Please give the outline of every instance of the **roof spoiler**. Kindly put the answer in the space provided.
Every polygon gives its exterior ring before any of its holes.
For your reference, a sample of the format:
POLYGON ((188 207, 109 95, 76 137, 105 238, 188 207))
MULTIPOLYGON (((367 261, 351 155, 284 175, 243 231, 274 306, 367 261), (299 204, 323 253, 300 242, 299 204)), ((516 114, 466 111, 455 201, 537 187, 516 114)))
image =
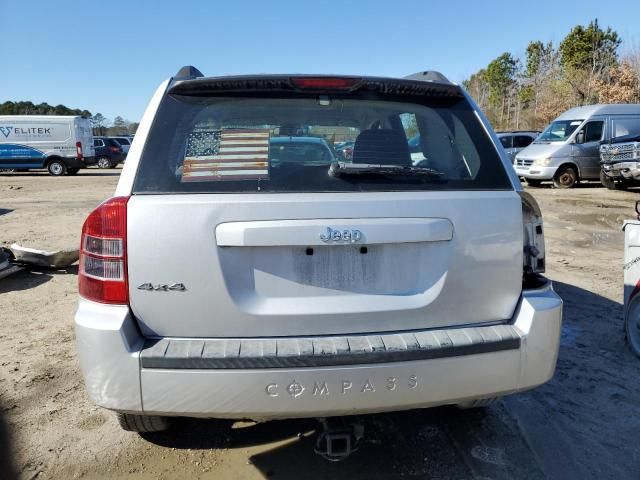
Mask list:
MULTIPOLYGON (((183 67, 172 80, 166 93, 172 94, 194 96, 205 96, 227 92, 276 92, 291 93, 303 90, 309 92, 314 91, 325 92, 326 88, 320 87, 301 89, 298 84, 303 81, 310 81, 323 80, 325 76, 269 74, 214 77, 204 77, 193 67, 183 67), (185 75, 198 74, 190 77, 182 76, 183 70, 185 75)), ((358 77, 359 81, 355 87, 349 87, 349 91, 361 91, 377 92, 389 95, 425 95, 444 98, 464 98, 461 88, 436 72, 421 72, 412 76, 399 79, 380 77, 358 77)), ((344 77, 340 76, 334 78, 352 80, 354 77, 344 77)), ((325 77, 331 80, 335 77, 325 77)))
POLYGON ((404 79, 416 81, 421 81, 442 83, 451 84, 448 78, 441 73, 437 71, 422 71, 404 77, 404 79))
MULTIPOLYGON (((450 80, 441 73, 437 71, 422 71, 404 77, 404 79, 416 81, 421 81, 443 83, 451 84, 450 80)), ((183 66, 176 74, 173 78, 173 80, 186 80, 205 77, 200 70, 193 66, 183 66)))
POLYGON ((175 75, 172 80, 186 80, 204 77, 204 76, 196 67, 192 66, 183 66, 175 75))

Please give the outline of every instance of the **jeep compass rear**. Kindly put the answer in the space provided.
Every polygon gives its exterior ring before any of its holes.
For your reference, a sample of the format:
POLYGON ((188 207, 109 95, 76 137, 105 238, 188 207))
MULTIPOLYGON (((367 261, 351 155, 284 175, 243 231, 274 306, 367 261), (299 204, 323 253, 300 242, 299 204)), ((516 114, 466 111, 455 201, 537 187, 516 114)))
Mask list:
POLYGON ((168 416, 264 419, 322 417, 430 407, 444 404, 483 405, 495 397, 540 386, 553 375, 558 351, 562 302, 543 275, 545 258, 542 219, 536 202, 522 190, 488 123, 464 91, 435 72, 425 72, 402 79, 370 77, 279 75, 204 78, 194 67, 186 67, 156 91, 140 124, 115 194, 90 214, 83 228, 79 279, 80 299, 75 319, 80 360, 89 394, 98 405, 117 411, 123 428, 140 431, 165 429, 168 416), (348 160, 333 147, 351 141, 354 148, 348 160))

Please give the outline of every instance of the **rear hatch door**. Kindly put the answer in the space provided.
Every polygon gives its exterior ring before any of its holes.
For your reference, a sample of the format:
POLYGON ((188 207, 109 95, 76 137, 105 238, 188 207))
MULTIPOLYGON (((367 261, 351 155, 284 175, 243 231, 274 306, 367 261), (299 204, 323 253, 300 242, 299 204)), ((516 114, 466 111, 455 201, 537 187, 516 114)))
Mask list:
POLYGON ((294 92, 188 95, 168 94, 146 143, 128 207, 128 267, 131 307, 145 335, 165 337, 275 337, 398 331, 505 321, 511 317, 520 296, 522 269, 522 219, 520 198, 511 186, 498 155, 473 111, 462 96, 406 98, 387 87, 384 93, 294 92), (354 141, 353 164, 402 166, 404 172, 331 175, 330 166, 345 159, 321 157, 314 145, 319 137, 325 142, 354 141), (290 136, 296 151, 274 150, 267 139, 290 136), (420 132, 423 154, 418 160, 405 144, 420 132), (419 167, 436 173, 409 171, 419 167))

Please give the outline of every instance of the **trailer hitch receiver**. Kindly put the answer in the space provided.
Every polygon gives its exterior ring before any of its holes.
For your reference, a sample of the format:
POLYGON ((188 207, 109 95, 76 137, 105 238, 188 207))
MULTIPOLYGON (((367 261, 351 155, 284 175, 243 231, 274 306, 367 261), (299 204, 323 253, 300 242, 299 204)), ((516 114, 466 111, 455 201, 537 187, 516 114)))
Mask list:
POLYGON ((323 429, 319 435, 314 449, 315 453, 332 462, 337 462, 345 459, 358 449, 361 441, 364 435, 364 426, 356 423, 350 424, 333 420, 330 423, 328 419, 319 419, 323 429))

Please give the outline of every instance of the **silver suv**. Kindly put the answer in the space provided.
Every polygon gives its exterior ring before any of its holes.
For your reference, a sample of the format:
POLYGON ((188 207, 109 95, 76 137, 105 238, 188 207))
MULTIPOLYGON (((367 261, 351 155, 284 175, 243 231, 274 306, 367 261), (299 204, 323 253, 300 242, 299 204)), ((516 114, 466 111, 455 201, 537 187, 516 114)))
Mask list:
POLYGON ((433 71, 399 79, 378 77, 273 75, 204 78, 194 67, 185 67, 157 89, 143 117, 114 196, 92 211, 83 226, 79 280, 80 299, 75 318, 79 356, 89 395, 98 405, 117 412, 121 425, 127 430, 150 431, 167 428, 171 416, 186 416, 262 420, 299 417, 326 417, 446 405, 481 406, 497 397, 535 387, 549 380, 554 373, 560 337, 562 302, 543 275, 545 258, 542 218, 535 200, 523 190, 488 122, 463 89, 433 71), (321 145, 353 140, 353 155, 347 161, 308 141, 294 142, 291 137, 322 138, 321 145), (419 155, 410 152, 408 140, 419 135, 419 155))

